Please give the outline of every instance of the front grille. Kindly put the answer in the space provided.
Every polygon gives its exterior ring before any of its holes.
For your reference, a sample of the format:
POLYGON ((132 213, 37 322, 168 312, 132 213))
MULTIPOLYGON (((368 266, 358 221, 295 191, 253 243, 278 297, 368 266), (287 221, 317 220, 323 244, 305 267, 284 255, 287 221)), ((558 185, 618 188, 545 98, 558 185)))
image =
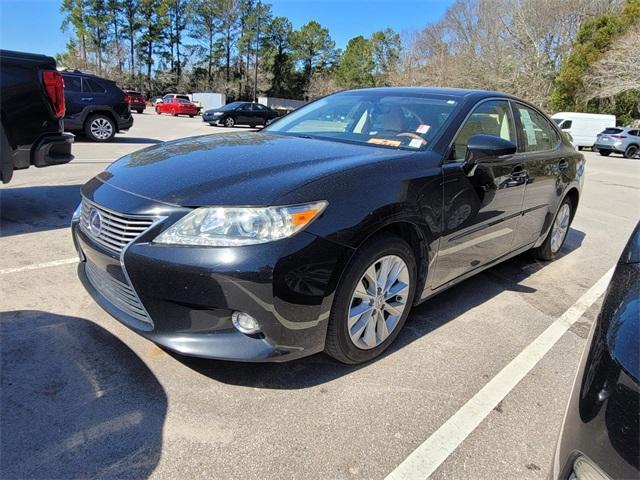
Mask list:
POLYGON ((83 198, 81 206, 80 228, 92 239, 97 243, 115 253, 120 254, 127 245, 151 226, 156 218, 147 216, 129 215, 114 212, 103 208, 83 198), (99 226, 92 225, 92 215, 99 217, 99 226))
POLYGON ((116 279, 106 272, 102 270, 90 261, 86 261, 85 271, 89 281, 97 291, 116 307, 132 317, 149 325, 153 324, 137 295, 135 291, 128 282, 124 283, 116 279))

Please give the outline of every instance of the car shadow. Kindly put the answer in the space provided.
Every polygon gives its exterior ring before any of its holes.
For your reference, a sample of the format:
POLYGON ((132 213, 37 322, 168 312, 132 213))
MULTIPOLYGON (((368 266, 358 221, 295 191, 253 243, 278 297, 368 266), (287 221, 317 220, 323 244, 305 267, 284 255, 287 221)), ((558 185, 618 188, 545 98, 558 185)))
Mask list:
POLYGON ((156 468, 161 454, 163 426, 167 408, 167 396, 161 385, 139 357, 112 334, 86 319, 38 311, 23 310, 2 313, 0 323, 2 338, 1 360, 2 364, 0 398, 0 469, 3 478, 147 478, 156 468))
MULTIPOLYGON (((526 295, 536 293, 536 289, 520 284, 525 279, 551 263, 534 260, 530 253, 526 252, 466 280, 413 309, 402 331, 386 352, 372 363, 397 351, 451 321, 467 311, 488 301, 504 291, 515 291, 526 295)), ((190 368, 214 380, 228 384, 273 389, 303 389, 323 384, 366 367, 370 363, 354 366, 341 364, 323 353, 285 363, 248 363, 220 361, 188 357, 170 353, 176 359, 190 368)), ((567 240, 560 253, 561 257, 569 254, 580 246, 586 234, 571 228, 567 240)))
POLYGON ((22 187, 6 188, 0 189, 0 237, 51 230, 69 227, 70 222, 74 211, 80 202, 80 184, 67 185, 22 187))

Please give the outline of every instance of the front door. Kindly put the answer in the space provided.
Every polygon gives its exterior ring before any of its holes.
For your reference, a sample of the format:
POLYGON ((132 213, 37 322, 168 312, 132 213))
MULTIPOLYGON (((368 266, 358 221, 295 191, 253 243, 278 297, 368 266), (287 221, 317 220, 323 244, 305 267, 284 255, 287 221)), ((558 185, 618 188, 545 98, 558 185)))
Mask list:
POLYGON ((449 160, 443 166, 443 233, 441 237, 432 286, 437 287, 504 255, 511 251, 518 217, 521 213, 526 181, 526 173, 517 155, 487 159, 470 171, 464 160, 469 138, 477 134, 493 135, 517 143, 517 136, 511 108, 507 100, 485 100, 477 105, 456 136, 449 160))

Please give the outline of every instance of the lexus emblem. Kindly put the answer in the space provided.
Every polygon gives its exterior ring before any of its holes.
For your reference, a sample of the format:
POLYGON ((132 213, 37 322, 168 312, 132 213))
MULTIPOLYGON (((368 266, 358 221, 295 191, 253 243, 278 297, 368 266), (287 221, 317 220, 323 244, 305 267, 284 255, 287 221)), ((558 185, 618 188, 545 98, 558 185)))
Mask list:
POLYGON ((93 235, 98 236, 102 229, 102 217, 100 213, 96 208, 92 208, 89 214, 89 229, 93 235))

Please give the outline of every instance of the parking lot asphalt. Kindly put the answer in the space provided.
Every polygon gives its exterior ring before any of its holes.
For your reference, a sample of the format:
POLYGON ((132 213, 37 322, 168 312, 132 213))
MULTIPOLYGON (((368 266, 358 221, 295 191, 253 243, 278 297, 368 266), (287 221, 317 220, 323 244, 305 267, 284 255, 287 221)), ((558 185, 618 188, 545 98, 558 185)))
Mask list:
MULTIPOLYGON (((340 365, 323 354, 284 364, 247 364, 183 358, 168 354, 127 329, 102 310, 86 294, 76 276, 76 260, 68 225, 79 198, 79 187, 117 157, 162 140, 225 131, 194 119, 145 114, 135 116, 135 127, 109 144, 94 144, 79 139, 72 149, 76 157, 69 165, 16 172, 11 183, 0 188, 0 309, 1 313, 0 470, 1 478, 147 478, 239 479, 290 478, 322 479, 383 478, 390 474, 573 305, 613 266, 640 216, 640 161, 587 153, 586 180, 578 211, 560 258, 547 264, 522 255, 465 281, 416 308, 389 353, 377 361, 357 367, 340 365)), ((597 300, 433 472, 432 479, 534 479, 547 477, 564 410, 588 332, 600 306, 597 300)))

